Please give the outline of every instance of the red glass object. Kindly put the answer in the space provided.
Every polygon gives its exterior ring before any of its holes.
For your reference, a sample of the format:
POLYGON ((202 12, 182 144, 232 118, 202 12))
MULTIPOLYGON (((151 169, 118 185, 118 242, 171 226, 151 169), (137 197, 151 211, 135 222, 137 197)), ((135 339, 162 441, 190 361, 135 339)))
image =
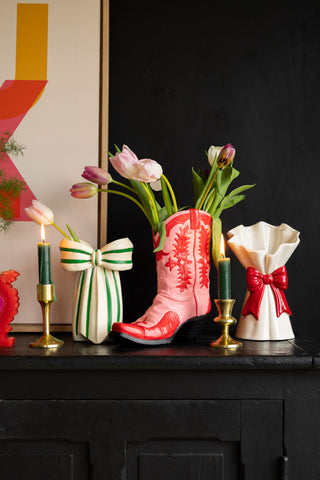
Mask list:
POLYGON ((15 341, 15 337, 8 337, 8 333, 13 329, 10 325, 15 315, 17 314, 19 306, 19 301, 18 290, 13 287, 12 284, 20 274, 13 270, 8 271, 0 273, 0 347, 11 347, 15 341))

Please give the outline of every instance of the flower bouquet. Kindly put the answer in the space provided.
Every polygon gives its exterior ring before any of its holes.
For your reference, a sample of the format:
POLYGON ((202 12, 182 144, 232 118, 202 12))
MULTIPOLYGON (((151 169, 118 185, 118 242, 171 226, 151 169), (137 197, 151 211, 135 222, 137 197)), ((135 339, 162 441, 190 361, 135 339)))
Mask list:
POLYGON ((157 293, 152 304, 141 318, 132 323, 118 323, 113 325, 110 337, 147 345, 170 344, 183 325, 192 323, 210 311, 211 307, 209 292, 210 242, 213 261, 216 265, 220 255, 221 221, 220 216, 224 210, 237 204, 245 198, 244 192, 255 185, 243 185, 227 192, 230 185, 240 172, 233 167, 235 149, 230 143, 222 147, 209 146, 207 156, 210 168, 208 174, 192 169, 194 197, 194 208, 179 207, 171 184, 164 174, 160 164, 150 159, 139 159, 133 151, 125 144, 121 151, 117 146, 115 155, 109 153, 109 161, 115 170, 126 182, 115 180, 106 170, 92 166, 85 167, 82 177, 87 181, 74 184, 70 190, 73 197, 80 199, 90 198, 99 192, 105 192, 125 197, 136 204, 146 217, 151 226, 157 267, 157 293))

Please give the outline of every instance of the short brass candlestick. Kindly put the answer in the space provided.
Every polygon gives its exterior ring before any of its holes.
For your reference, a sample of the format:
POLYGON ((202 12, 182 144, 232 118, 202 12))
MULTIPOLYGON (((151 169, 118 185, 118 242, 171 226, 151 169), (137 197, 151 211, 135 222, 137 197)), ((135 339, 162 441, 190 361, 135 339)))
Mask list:
POLYGON ((229 327, 237 322, 235 318, 231 315, 235 299, 217 299, 213 301, 215 301, 219 314, 220 315, 213 320, 221 326, 222 331, 222 335, 216 340, 210 343, 211 348, 212 347, 228 349, 235 349, 241 347, 242 343, 238 341, 231 338, 229 334, 229 327))
POLYGON ((65 343, 61 340, 59 340, 50 334, 50 311, 51 305, 55 297, 54 284, 38 284, 37 287, 37 298, 41 306, 43 318, 43 335, 38 339, 34 342, 30 343, 30 347, 35 347, 48 349, 49 348, 55 348, 60 347, 65 343))

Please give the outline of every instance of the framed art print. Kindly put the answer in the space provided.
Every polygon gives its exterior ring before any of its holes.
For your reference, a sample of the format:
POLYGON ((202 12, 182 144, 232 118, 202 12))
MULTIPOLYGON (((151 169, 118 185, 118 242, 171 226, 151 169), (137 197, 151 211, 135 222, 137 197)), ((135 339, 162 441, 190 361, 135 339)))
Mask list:
MULTIPOLYGON (((82 181, 81 174, 85 165, 106 166, 107 159, 108 39, 108 0, 49 0, 45 2, 15 2, 11 0, 3 0, 0 20, 1 78, 0 85, 0 135, 13 139, 24 147, 23 155, 15 156, 7 154, 1 157, 0 170, 24 182, 24 189, 14 204, 14 222, 7 232, 0 232, 0 271, 14 270, 20 273, 15 285, 19 293, 20 301, 19 311, 13 323, 14 331, 25 330, 42 330, 42 316, 36 297, 38 278, 37 244, 40 240, 40 226, 30 220, 24 210, 35 198, 54 211, 55 223, 65 230, 68 223, 80 238, 94 245, 105 242, 106 230, 106 201, 96 196, 84 201, 72 198, 69 190, 72 184, 82 181)), ((52 279, 55 285, 57 299, 52 308, 51 324, 67 330, 70 326, 74 277, 61 269, 59 247, 62 237, 54 227, 46 226, 46 239, 51 245, 52 279)))

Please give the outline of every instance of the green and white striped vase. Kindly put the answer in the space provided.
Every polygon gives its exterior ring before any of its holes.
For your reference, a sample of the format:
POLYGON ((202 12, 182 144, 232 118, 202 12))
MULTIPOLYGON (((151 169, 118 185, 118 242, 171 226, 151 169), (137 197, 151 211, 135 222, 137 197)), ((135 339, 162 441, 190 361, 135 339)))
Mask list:
POLYGON ((66 271, 76 272, 73 302, 72 323, 73 337, 74 341, 84 341, 88 340, 96 344, 102 343, 106 338, 114 322, 122 322, 123 308, 121 285, 119 272, 132 269, 132 258, 133 244, 127 237, 112 242, 99 249, 95 249, 84 241, 77 242, 65 239, 60 242, 61 266, 66 271))

